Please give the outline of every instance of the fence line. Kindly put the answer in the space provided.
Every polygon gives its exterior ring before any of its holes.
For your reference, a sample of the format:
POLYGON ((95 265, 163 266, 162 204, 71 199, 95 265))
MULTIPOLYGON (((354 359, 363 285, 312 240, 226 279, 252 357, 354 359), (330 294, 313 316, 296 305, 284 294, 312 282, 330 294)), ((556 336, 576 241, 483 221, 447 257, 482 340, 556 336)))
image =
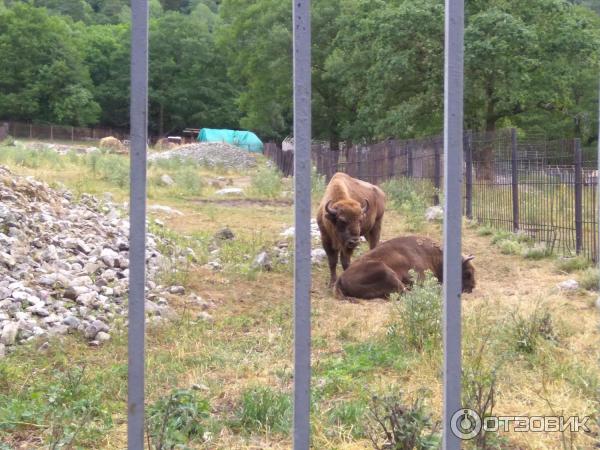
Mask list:
MULTIPOLYGON (((584 159, 579 139, 547 140, 542 136, 519 138, 514 129, 492 132, 464 132, 464 151, 463 170, 464 180, 462 209, 464 216, 497 229, 523 233, 535 241, 545 243, 550 250, 565 255, 581 254, 597 262, 598 231, 597 206, 598 172, 595 159, 584 159)), ((334 173, 340 171, 375 184, 380 184, 390 179, 401 177, 430 180, 436 191, 434 203, 440 203, 438 192, 444 181, 443 137, 437 136, 422 139, 390 140, 368 145, 358 144, 341 151, 330 151, 324 144, 312 144, 312 161, 318 173, 329 179, 334 173)), ((266 143, 265 155, 272 159, 285 176, 293 176, 293 151, 283 151, 276 143, 266 143)))
POLYGON ((129 134, 125 131, 114 128, 106 127, 79 127, 56 125, 37 124, 12 121, 7 122, 8 134, 15 138, 38 139, 42 139, 72 141, 98 140, 109 136, 113 136, 121 140, 129 139, 129 134))

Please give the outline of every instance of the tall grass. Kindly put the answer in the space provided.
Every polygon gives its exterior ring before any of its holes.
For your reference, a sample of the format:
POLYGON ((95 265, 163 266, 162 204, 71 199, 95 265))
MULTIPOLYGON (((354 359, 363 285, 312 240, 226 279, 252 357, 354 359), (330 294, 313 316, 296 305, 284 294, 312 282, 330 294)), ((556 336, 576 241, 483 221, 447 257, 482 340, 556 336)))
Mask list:
POLYGON ((433 202, 435 190, 432 184, 429 180, 420 180, 400 177, 391 179, 382 184, 381 187, 386 194, 390 206, 400 212, 404 217, 410 231, 416 231, 423 227, 425 219, 424 215, 426 210, 433 202))
POLYGON ((277 169, 266 167, 262 167, 251 177, 251 192, 254 196, 272 199, 279 197, 281 194, 283 185, 281 173, 277 169))

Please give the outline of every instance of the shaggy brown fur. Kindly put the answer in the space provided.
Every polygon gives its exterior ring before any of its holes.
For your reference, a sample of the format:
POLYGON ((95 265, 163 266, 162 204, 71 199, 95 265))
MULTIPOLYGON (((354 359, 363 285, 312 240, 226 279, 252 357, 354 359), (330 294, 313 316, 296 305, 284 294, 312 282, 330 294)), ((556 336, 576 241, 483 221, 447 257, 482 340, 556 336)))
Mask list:
MULTIPOLYGON (((335 293, 337 297, 352 297, 368 299, 375 298, 384 298, 395 292, 402 292, 411 286, 412 282, 408 272, 413 269, 420 277, 424 277, 424 272, 428 270, 441 282, 443 281, 443 251, 439 244, 426 237, 414 236, 406 236, 392 239, 382 243, 351 264, 349 268, 340 276, 335 286, 335 293)), ((462 269, 462 292, 471 292, 475 287, 475 270, 471 262, 474 256, 463 256, 462 269)))
POLYGON ((321 234, 323 248, 327 254, 331 276, 330 281, 331 287, 335 283, 338 258, 340 258, 344 270, 349 266, 352 253, 359 243, 360 236, 365 236, 372 250, 379 242, 384 211, 385 195, 381 189, 369 183, 355 179, 344 173, 337 173, 331 178, 317 212, 317 221, 321 234))

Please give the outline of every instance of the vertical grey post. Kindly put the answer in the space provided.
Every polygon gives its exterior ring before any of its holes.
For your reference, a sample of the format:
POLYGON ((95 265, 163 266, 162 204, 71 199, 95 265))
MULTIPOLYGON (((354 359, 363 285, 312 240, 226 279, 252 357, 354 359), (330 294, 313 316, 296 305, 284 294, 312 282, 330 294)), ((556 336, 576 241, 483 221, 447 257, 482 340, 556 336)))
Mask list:
POLYGON ((294 0, 293 5, 293 70, 294 92, 294 137, 295 141, 294 170, 295 219, 294 310, 294 395, 293 442, 295 450, 308 450, 310 439, 310 385, 311 369, 310 365, 311 323, 310 317, 311 311, 310 299, 311 271, 310 255, 311 251, 310 221, 311 215, 311 164, 310 157, 311 135, 311 47, 310 0, 294 0))
POLYGON ((148 80, 148 0, 132 0, 131 69, 131 103, 130 107, 131 139, 130 164, 131 175, 130 194, 130 246, 129 250, 130 262, 128 333, 128 450, 142 450, 144 446, 144 360, 145 344, 144 340, 145 326, 144 301, 145 271, 145 250, 146 234, 145 227, 146 205, 146 167, 148 80))
POLYGON ((582 182, 582 155, 580 139, 574 139, 575 177, 575 220, 576 242, 576 253, 580 255, 583 245, 583 239, 582 198, 583 183, 582 182))
POLYGON ((512 182, 512 195, 513 217, 513 231, 518 231, 519 227, 519 203, 518 180, 518 153, 517 138, 516 129, 512 128, 511 131, 511 160, 512 182))
POLYGON ((464 142, 465 148, 464 150, 466 167, 465 168, 465 185, 466 207, 466 217, 471 220, 473 219, 472 208, 472 194, 473 182, 472 178, 473 172, 472 147, 471 143, 472 139, 471 132, 465 133, 464 142))
POLYGON ((434 142, 434 185, 436 192, 434 198, 434 203, 439 206, 439 195, 441 172, 440 174, 441 169, 440 152, 439 143, 437 139, 434 142))
POLYGON ((461 222, 462 216, 461 197, 463 143, 463 66, 464 0, 445 0, 445 57, 444 90, 444 149, 445 159, 444 176, 445 196, 444 219, 444 252, 443 273, 444 315, 443 319, 444 343, 444 358, 443 450, 460 450, 461 442, 452 431, 451 423, 454 413, 461 408, 461 271, 462 267, 461 244, 461 222))
POLYGON ((413 156, 413 142, 409 141, 407 148, 407 176, 410 178, 414 177, 413 176, 413 168, 414 170, 413 163, 414 165, 413 156))

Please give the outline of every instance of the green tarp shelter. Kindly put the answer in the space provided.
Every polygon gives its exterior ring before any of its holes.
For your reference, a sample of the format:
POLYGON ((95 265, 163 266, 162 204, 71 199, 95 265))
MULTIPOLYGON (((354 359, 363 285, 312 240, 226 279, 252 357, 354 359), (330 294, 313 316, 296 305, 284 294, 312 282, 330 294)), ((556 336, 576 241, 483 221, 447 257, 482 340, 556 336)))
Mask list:
POLYGON ((251 152, 258 152, 262 153, 263 149, 263 143, 253 132, 245 131, 222 129, 213 129, 203 128, 198 135, 198 141, 203 142, 224 142, 241 147, 251 152))

